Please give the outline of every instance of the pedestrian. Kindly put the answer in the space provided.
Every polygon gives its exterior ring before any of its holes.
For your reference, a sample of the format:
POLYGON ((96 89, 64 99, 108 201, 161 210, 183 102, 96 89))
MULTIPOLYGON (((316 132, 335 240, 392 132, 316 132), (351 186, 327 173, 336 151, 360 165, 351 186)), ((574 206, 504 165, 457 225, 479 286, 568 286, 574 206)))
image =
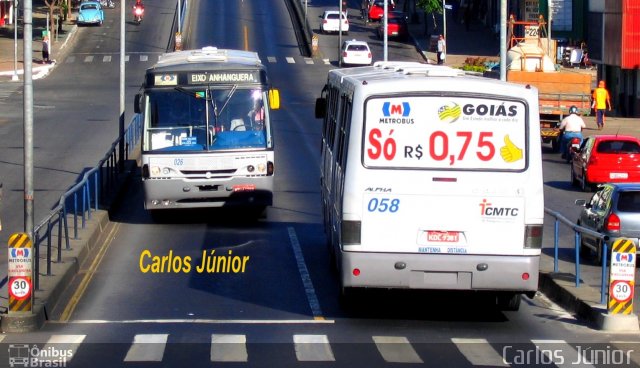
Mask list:
POLYGON ((443 35, 441 33, 437 42, 437 61, 438 65, 443 65, 446 58, 446 42, 443 35))
POLYGON ((611 105, 609 91, 605 88, 605 84, 604 80, 600 80, 598 86, 593 93, 593 101, 592 106, 595 110, 596 116, 596 120, 599 130, 602 130, 604 128, 605 120, 605 109, 611 110, 611 105))
POLYGON ((45 63, 50 63, 50 48, 49 37, 45 35, 43 38, 42 43, 42 62, 45 63))

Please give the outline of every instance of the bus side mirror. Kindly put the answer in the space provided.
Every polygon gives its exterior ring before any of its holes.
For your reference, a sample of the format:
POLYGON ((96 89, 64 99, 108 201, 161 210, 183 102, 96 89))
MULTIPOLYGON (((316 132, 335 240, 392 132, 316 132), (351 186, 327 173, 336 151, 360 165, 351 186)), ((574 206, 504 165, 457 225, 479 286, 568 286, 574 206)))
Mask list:
POLYGON ((323 119, 325 117, 326 113, 326 107, 327 103, 326 98, 322 97, 316 99, 315 110, 315 117, 319 119, 323 119))
POLYGON ((280 109, 280 99, 279 90, 277 89, 271 89, 270 88, 268 98, 269 96, 269 105, 272 110, 275 110, 280 109))
POLYGON ((141 113, 142 110, 141 105, 141 96, 140 94, 136 94, 134 98, 134 112, 138 114, 141 113))

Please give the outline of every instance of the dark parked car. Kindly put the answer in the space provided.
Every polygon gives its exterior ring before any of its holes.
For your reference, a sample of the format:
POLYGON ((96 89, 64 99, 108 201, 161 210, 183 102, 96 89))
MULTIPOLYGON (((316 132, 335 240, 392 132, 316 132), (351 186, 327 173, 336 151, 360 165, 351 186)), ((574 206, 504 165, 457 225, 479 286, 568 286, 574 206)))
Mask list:
MULTIPOLYGON (((407 16, 401 12, 392 11, 394 12, 389 12, 387 20, 387 36, 390 38, 397 38, 402 40, 406 40, 409 36, 407 16)), ((384 36, 384 24, 385 23, 381 22, 377 29, 377 34, 379 39, 382 39, 384 36)))
MULTIPOLYGON (((576 199, 575 203, 583 207, 576 224, 610 237, 609 244, 609 250, 614 241, 619 238, 628 238, 632 240, 638 249, 638 241, 640 237, 640 183, 612 183, 601 185, 589 201, 576 199)), ((599 239, 582 233, 581 240, 581 254, 587 254, 591 251, 595 251, 597 261, 601 263, 602 255, 602 245, 599 239)))

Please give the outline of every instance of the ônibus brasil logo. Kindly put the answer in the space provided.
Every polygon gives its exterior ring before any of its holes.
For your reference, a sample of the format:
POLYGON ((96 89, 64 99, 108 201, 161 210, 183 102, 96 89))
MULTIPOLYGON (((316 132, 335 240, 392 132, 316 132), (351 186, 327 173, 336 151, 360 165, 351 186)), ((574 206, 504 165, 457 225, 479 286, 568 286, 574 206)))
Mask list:
POLYGON ((461 109, 459 105, 455 103, 451 103, 440 107, 438 110, 438 116, 441 121, 445 122, 452 123, 458 120, 461 115, 461 109))
POLYGON ((382 111, 384 118, 380 118, 379 123, 386 124, 414 124, 414 119, 409 117, 411 111, 411 107, 409 102, 404 102, 393 104, 387 101, 383 103, 382 111))

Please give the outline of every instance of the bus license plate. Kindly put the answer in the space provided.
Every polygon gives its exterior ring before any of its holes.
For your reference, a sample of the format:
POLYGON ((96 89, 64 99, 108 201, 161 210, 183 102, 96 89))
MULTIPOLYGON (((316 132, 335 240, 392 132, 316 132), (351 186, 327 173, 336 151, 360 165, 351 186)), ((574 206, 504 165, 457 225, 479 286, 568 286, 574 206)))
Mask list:
POLYGON ((460 239, 459 232, 455 231, 433 231, 429 230, 424 232, 427 242, 432 243, 430 242, 451 243, 458 243, 460 239))
POLYGON ((609 176, 610 176, 610 179, 627 179, 628 177, 628 173, 619 173, 611 172, 609 176))

